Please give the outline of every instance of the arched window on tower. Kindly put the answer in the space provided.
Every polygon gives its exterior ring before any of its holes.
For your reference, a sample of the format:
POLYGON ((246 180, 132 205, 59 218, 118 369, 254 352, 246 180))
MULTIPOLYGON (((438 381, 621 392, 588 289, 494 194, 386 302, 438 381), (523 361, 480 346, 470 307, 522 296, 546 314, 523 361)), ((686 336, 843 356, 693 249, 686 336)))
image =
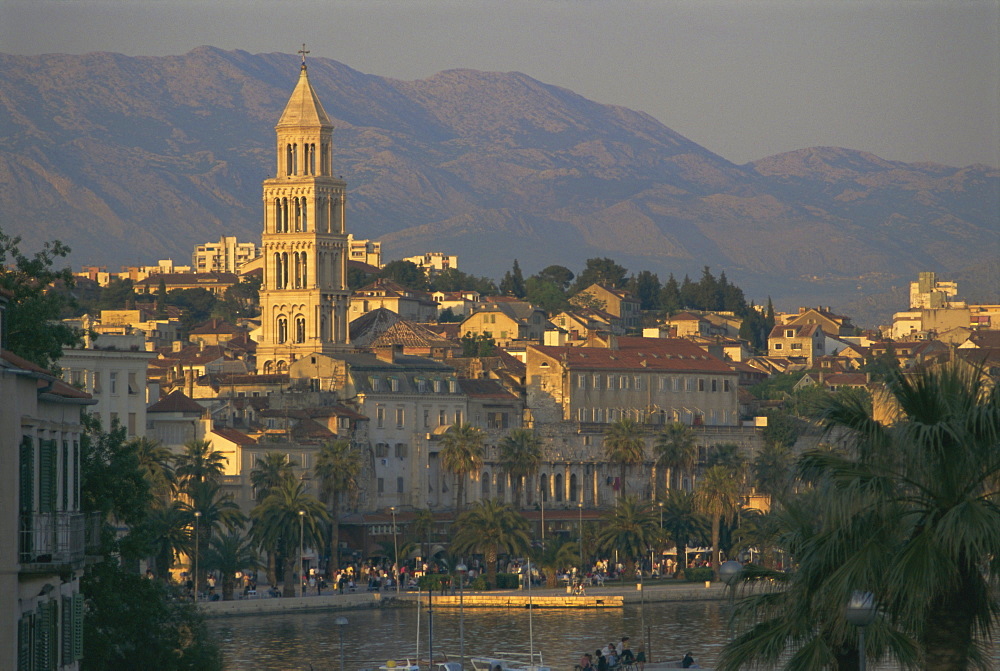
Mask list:
POLYGON ((287 233, 289 229, 288 227, 289 221, 288 200, 286 196, 281 199, 281 214, 282 226, 281 231, 287 233))
POLYGON ((302 315, 296 317, 295 322, 295 338, 294 342, 299 343, 304 343, 306 339, 306 320, 302 315))
POLYGON ((282 316, 277 318, 276 329, 276 343, 283 343, 287 342, 288 336, 288 321, 286 317, 282 316))
POLYGON ((274 365, 273 367, 273 362, 269 361, 268 361, 264 363, 264 365, 263 370, 264 374, 271 374, 273 371, 274 365))
POLYGON ((273 222, 274 220, 273 232, 277 233, 282 231, 281 210, 280 198, 275 198, 273 204, 273 222))
POLYGON ((289 143, 286 147, 286 168, 285 172, 286 176, 294 175, 294 162, 293 145, 289 143))
POLYGON ((327 143, 323 143, 320 150, 321 154, 320 169, 322 175, 329 175, 330 171, 330 149, 327 143))
POLYGON ((300 200, 297 196, 293 198, 294 222, 294 226, 293 230, 296 232, 302 231, 302 214, 300 200))
POLYGON ((314 175, 316 174, 316 160, 315 155, 316 151, 314 142, 308 145, 309 149, 309 155, 308 168, 309 174, 314 175))
POLYGON ((300 198, 301 204, 301 230, 304 232, 309 230, 308 223, 308 217, 307 200, 305 196, 300 198))
POLYGON ((555 490, 554 495, 554 500, 558 502, 563 500, 563 474, 556 474, 554 478, 554 486, 555 490))
POLYGON ((292 144, 292 175, 299 175, 298 160, 298 155, 299 149, 297 144, 292 144))
POLYGON ((300 254, 301 258, 300 275, 300 288, 309 288, 307 263, 308 255, 305 251, 300 254))
POLYGON ((281 288, 286 290, 289 286, 289 260, 287 252, 281 252, 282 276, 282 283, 281 288))
POLYGON ((279 374, 287 372, 287 363, 283 360, 279 360, 275 366, 275 372, 279 374))
POLYGON ((274 253, 274 289, 282 289, 283 287, 282 262, 280 253, 274 253))

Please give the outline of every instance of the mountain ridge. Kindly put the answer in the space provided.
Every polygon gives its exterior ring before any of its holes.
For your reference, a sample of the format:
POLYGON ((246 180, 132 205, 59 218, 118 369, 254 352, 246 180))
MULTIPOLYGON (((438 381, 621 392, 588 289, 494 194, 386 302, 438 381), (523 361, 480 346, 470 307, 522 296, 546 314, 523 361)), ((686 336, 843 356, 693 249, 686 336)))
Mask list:
MULTIPOLYGON (((994 167, 892 162, 863 151, 832 147, 804 148, 737 165, 697 145, 642 111, 598 103, 522 73, 485 73, 458 67, 413 82, 367 75, 331 59, 309 59, 309 77, 334 124, 335 170, 348 181, 348 230, 360 238, 381 238, 387 259, 434 250, 459 254, 463 271, 498 276, 517 258, 528 272, 557 262, 577 271, 589 256, 610 256, 629 268, 683 277, 709 264, 758 297, 766 293, 788 301, 824 302, 834 295, 877 293, 927 270, 951 273, 996 262, 1000 231, 995 208, 1000 192, 1000 172, 994 167)), ((261 181, 274 171, 273 128, 297 78, 298 57, 200 47, 180 56, 134 57, 108 53, 30 57, 0 55, 0 230, 23 237, 28 248, 57 237, 74 248, 73 262, 114 266, 171 257, 184 263, 194 245, 228 235, 259 241, 261 181)))

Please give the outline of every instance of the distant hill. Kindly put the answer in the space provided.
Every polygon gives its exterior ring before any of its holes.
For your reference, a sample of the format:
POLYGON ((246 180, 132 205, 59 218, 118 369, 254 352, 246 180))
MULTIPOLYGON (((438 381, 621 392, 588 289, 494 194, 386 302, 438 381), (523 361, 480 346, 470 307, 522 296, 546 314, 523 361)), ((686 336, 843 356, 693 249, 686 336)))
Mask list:
MULTIPOLYGON (((610 256, 632 270, 698 277, 704 264, 745 288, 759 302, 772 294, 777 305, 871 303, 866 297, 891 291, 929 269, 945 275, 997 267, 1000 254, 1000 171, 993 167, 898 163, 843 148, 808 148, 737 166, 681 136, 645 113, 597 103, 521 74, 454 70, 407 82, 360 73, 334 60, 310 59, 309 76, 335 126, 335 169, 349 182, 348 229, 358 237, 381 238, 387 259, 434 250, 458 253, 463 270, 498 277, 517 258, 528 273, 555 262, 578 271, 587 257, 610 256)), ((185 262, 195 244, 230 235, 259 240, 261 224, 261 181, 274 170, 273 127, 297 79, 299 59, 290 55, 229 52, 203 46, 179 57, 129 57, 111 53, 0 57, 0 230, 22 236, 28 249, 57 237, 73 247, 72 262, 116 266, 170 257, 185 262)), ((969 290, 996 294, 997 286, 969 290)))

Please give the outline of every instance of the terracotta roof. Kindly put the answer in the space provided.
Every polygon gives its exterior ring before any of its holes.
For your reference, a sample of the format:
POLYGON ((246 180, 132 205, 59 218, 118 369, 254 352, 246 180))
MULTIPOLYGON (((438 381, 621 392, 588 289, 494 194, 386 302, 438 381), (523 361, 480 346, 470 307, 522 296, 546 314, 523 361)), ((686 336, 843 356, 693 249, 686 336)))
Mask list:
POLYGON ((372 310, 351 321, 349 325, 349 331, 351 344, 356 347, 368 347, 372 342, 393 325, 402 319, 398 313, 383 307, 372 310))
POLYGON ((506 390, 498 383, 494 380, 461 378, 459 382, 461 390, 468 396, 472 398, 489 398, 507 400, 515 400, 518 398, 506 390))
POLYGON ((535 350, 546 356, 563 361, 572 369, 687 371, 708 372, 722 374, 735 374, 735 370, 725 362, 708 354, 701 348, 687 340, 663 338, 623 338, 618 339, 618 349, 591 347, 528 346, 528 352, 535 350))
POLYGON ((821 326, 814 324, 800 324, 796 325, 784 324, 774 326, 768 337, 771 338, 780 338, 785 337, 784 330, 791 330, 795 331, 795 337, 799 338, 808 337, 812 337, 821 326))
POLYGON ((869 381, 866 373, 837 373, 825 376, 823 379, 824 385, 849 386, 867 386, 869 381))
POLYGON ((400 320, 393 324, 370 343, 372 347, 382 347, 390 345, 401 345, 405 347, 453 347, 455 343, 418 324, 405 320, 400 320))
POLYGON ((188 333, 193 334, 233 334, 243 332, 246 330, 220 319, 213 318, 195 327, 188 333))
POLYGON ((205 408, 186 395, 178 389, 172 392, 162 399, 147 407, 147 413, 156 412, 194 412, 203 413, 205 408))
POLYGON ((34 363, 6 350, 0 350, 0 358, 16 368, 43 375, 45 379, 39 379, 37 385, 39 389, 44 389, 49 393, 68 398, 91 399, 91 395, 72 386, 53 376, 51 372, 34 363))
POLYGON ((222 437, 223 438, 239 445, 253 445, 257 443, 255 439, 238 430, 229 428, 215 428, 211 432, 222 437))
POLYGON ((233 273, 217 272, 210 272, 206 273, 159 273, 151 275, 136 283, 136 286, 158 286, 162 277, 166 285, 177 284, 202 284, 208 286, 216 284, 235 284, 239 283, 239 276, 233 273))

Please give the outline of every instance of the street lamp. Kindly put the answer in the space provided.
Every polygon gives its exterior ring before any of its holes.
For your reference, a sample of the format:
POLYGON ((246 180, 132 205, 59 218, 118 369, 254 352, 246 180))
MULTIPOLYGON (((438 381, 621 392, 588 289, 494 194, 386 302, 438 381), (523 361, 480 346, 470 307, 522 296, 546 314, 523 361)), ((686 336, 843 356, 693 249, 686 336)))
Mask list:
POLYGON ((392 517, 393 538, 394 546, 394 567, 397 596, 400 592, 400 572, 398 552, 397 532, 396 523, 396 509, 393 505, 390 509, 392 517))
POLYGON ((464 634, 464 577, 468 569, 466 565, 460 562, 455 568, 459 574, 460 598, 460 656, 461 668, 465 669, 464 634))
POLYGON ((578 509, 579 521, 578 525, 579 537, 580 563, 580 574, 579 578, 582 584, 583 575, 585 572, 585 566, 583 544, 582 515, 583 504, 578 502, 578 509))
POLYGON ((348 625, 348 621, 344 616, 339 616, 334 620, 334 624, 336 625, 339 632, 340 660, 340 671, 345 671, 344 640, 344 628, 348 625))
POLYGON ((194 511, 195 523, 195 546, 194 569, 194 599, 196 603, 198 599, 198 572, 199 550, 199 543, 200 531, 199 522, 202 514, 201 511, 194 511))
POLYGON ((847 604, 845 614, 847 621, 858 628, 859 636, 859 671, 866 671, 865 628, 873 622, 876 614, 876 608, 874 600, 874 595, 870 592, 854 591, 847 604))
POLYGON ((658 501, 659 513, 659 526, 661 539, 660 570, 661 577, 665 578, 666 574, 664 570, 663 552, 665 552, 665 544, 663 541, 663 501, 658 501))
POLYGON ((298 573, 299 581, 299 597, 304 596, 304 586, 303 563, 304 520, 305 510, 299 510, 298 513, 300 524, 299 561, 298 573))
POLYGON ((740 562, 733 560, 728 560, 719 567, 719 574, 721 579, 727 586, 732 587, 735 585, 743 569, 742 565, 740 562))

